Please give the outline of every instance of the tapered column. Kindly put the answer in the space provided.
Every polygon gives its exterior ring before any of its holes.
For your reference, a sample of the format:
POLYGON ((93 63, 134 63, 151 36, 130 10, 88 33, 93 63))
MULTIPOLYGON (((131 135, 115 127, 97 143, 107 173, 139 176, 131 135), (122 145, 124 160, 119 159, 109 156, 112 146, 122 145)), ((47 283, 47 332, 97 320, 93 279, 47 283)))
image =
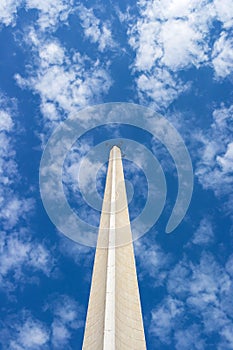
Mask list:
POLYGON ((146 348, 138 285, 129 217, 127 200, 121 156, 121 152, 119 148, 114 146, 110 153, 103 204, 102 209, 99 232, 94 264, 89 302, 84 335, 83 350, 142 350, 146 348))

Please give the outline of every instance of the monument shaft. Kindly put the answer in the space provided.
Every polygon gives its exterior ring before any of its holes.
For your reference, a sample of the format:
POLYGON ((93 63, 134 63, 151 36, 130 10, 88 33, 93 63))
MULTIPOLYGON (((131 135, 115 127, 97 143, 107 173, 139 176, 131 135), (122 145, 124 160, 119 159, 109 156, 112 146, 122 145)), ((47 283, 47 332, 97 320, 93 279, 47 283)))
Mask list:
POLYGON ((91 288, 82 350, 145 350, 146 346, 138 285, 135 262, 129 216, 123 169, 120 149, 114 145, 110 153, 101 218, 93 271, 91 288))

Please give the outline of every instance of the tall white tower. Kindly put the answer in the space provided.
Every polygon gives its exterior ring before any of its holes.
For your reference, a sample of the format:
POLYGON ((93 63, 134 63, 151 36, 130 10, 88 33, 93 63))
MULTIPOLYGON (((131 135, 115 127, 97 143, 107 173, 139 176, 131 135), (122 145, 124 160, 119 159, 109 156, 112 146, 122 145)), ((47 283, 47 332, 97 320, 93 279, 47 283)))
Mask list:
POLYGON ((129 216, 123 169, 120 149, 114 145, 110 152, 108 169, 97 245, 93 271, 91 288, 88 308, 85 329, 83 345, 83 350, 145 350, 146 346, 138 285, 135 262, 129 216))

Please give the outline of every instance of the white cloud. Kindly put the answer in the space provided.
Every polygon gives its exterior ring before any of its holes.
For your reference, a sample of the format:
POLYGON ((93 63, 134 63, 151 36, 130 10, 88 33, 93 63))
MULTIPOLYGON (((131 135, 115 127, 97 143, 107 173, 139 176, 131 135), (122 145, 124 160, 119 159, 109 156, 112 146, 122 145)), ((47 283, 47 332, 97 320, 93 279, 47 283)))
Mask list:
POLYGON ((161 29, 160 36, 160 40, 163 44, 163 51, 164 53, 161 59, 161 63, 168 67, 174 71, 188 67, 191 63, 198 66, 201 62, 205 62, 207 59, 206 51, 200 43, 203 39, 203 34, 195 30, 197 28, 193 28, 187 20, 172 19, 165 22, 161 29))
POLYGON ((33 316, 28 310, 23 310, 19 313, 15 315, 8 315, 2 324, 0 332, 0 344, 2 345, 1 349, 6 350, 10 349, 15 350, 37 350, 42 349, 46 350, 53 349, 70 349, 69 342, 72 337, 78 328, 83 327, 83 321, 81 320, 80 313, 82 313, 82 309, 76 301, 71 297, 67 295, 59 295, 61 296, 50 295, 51 300, 50 304, 45 306, 44 311, 49 312, 50 315, 46 323, 41 321, 33 316))
POLYGON ((48 332, 43 326, 41 323, 36 321, 32 319, 27 319, 23 326, 17 329, 19 333, 18 338, 14 341, 11 342, 10 345, 12 349, 17 349, 18 346, 22 346, 22 349, 36 349, 40 348, 47 343, 49 337, 48 332))
POLYGON ((110 24, 109 22, 104 22, 95 16, 93 9, 89 9, 84 6, 85 5, 80 5, 78 8, 78 16, 80 17, 82 28, 83 26, 85 37, 89 39, 93 43, 97 43, 99 51, 103 52, 105 49, 110 48, 114 48, 116 45, 112 37, 111 29, 110 24))
POLYGON ((17 183, 17 180, 19 180, 19 176, 18 169, 15 159, 15 151, 13 147, 13 138, 12 134, 15 129, 14 121, 11 112, 13 115, 13 106, 9 107, 9 101, 4 97, 0 93, 0 102, 1 106, 0 113, 0 166, 0 181, 2 185, 0 187, 0 215, 1 221, 5 229, 9 229, 14 227, 18 222, 21 218, 25 217, 25 214, 32 209, 32 200, 25 198, 21 198, 17 193, 13 192, 12 185, 17 183))
POLYGON ((226 265, 226 269, 228 273, 229 273, 232 278, 233 278, 233 253, 229 258, 227 263, 226 265))
POLYGON ((66 345, 71 336, 70 332, 65 325, 61 322, 57 320, 55 320, 52 325, 52 333, 53 341, 52 341, 55 348, 61 348, 65 345, 66 345))
POLYGON ((171 343, 171 333, 176 327, 176 323, 179 318, 183 315, 184 310, 184 306, 182 302, 174 298, 168 297, 162 304, 152 311, 152 318, 150 328, 150 332, 155 336, 160 339, 161 342, 169 344, 171 343))
MULTIPOLYGON (((152 311, 152 332, 163 342, 170 343, 173 337, 176 342, 176 348, 193 349, 195 340, 194 334, 200 334, 196 339, 195 347, 200 349, 204 349, 205 345, 201 340, 206 335, 208 336, 220 334, 221 335, 219 344, 220 348, 223 343, 231 344, 230 330, 233 326, 232 315, 232 301, 231 301, 233 282, 232 278, 224 267, 219 264, 211 254, 203 252, 201 254, 200 261, 195 263, 184 258, 169 272, 167 280, 167 288, 169 295, 169 299, 164 299, 162 303, 156 309, 152 311), (193 324, 191 327, 183 328, 182 320, 185 314, 186 320, 194 320, 198 318, 198 325, 193 324)), ((230 256, 227 266, 230 266, 230 256)))
POLYGON ((158 348, 162 343, 169 344, 175 342, 176 349, 205 349, 205 344, 204 339, 214 336, 220 336, 216 348, 221 349, 228 349, 232 344, 232 339, 231 332, 233 325, 232 313, 233 309, 232 300, 233 283, 231 267, 232 263, 232 256, 230 256, 225 267, 218 263, 210 253, 202 252, 199 261, 193 262, 184 257, 168 274, 165 280, 169 297, 166 297, 152 312, 150 331, 155 337, 155 342, 161 341, 157 346, 158 348), (189 325, 184 327, 183 319, 189 325))
POLYGON ((51 254, 49 250, 43 245, 39 243, 33 242, 31 244, 31 249, 30 251, 28 265, 37 270, 41 270, 45 275, 49 276, 54 266, 54 259, 51 254))
POLYGON ((220 344, 220 349, 232 349, 233 347, 233 324, 228 324, 222 329, 221 334, 221 335, 223 338, 220 344))
POLYGON ((0 342, 3 350, 11 349, 14 350, 37 350, 42 349, 48 350, 49 331, 43 323, 31 316, 31 314, 27 311, 22 311, 16 319, 15 315, 7 320, 0 332, 0 342))
POLYGON ((88 158, 88 153, 93 146, 93 141, 92 137, 87 136, 76 143, 69 152, 64 165, 63 175, 63 179, 64 185, 71 189, 75 192, 81 191, 84 197, 86 193, 89 198, 92 194, 90 193, 96 193, 98 184, 97 183, 97 175, 100 170, 103 166, 100 161, 94 161, 93 158, 88 158))
POLYGON ((213 227, 211 222, 210 219, 206 218, 203 218, 200 223, 199 227, 198 228, 194 233, 193 237, 192 242, 197 245, 206 245, 212 243, 214 240, 214 236, 213 227))
POLYGON ((212 61, 215 72, 217 77, 224 78, 229 75, 233 73, 233 40, 232 38, 228 36, 226 32, 222 32, 220 37, 215 43, 213 48, 212 57, 212 61))
POLYGON ((57 349, 64 349, 73 334, 73 331, 83 326, 83 323, 80 316, 81 308, 75 300, 70 297, 66 295, 62 295, 57 297, 49 307, 52 310, 54 319, 52 325, 52 330, 51 339, 53 346, 57 349))
POLYGON ((15 18, 17 13, 17 9, 22 5, 22 0, 1 0, 0 5, 0 23, 2 23, 7 26, 10 25, 14 25, 15 23, 15 18))
POLYGON ((80 171, 79 176, 80 185, 85 191, 89 191, 95 193, 97 189, 96 179, 98 172, 101 169, 102 165, 99 161, 93 162, 88 159, 85 159, 84 162, 85 162, 83 167, 82 165, 82 171, 80 171))
POLYGON ((43 245, 32 240, 31 235, 28 231, 26 221, 28 220, 29 214, 34 208, 34 201, 30 198, 26 198, 18 193, 15 188, 20 184, 20 176, 15 158, 16 154, 13 141, 13 133, 15 129, 14 119, 15 115, 14 109, 8 99, 0 95, 0 100, 2 109, 0 109, 0 143, 1 147, 0 158, 0 166, 1 164, 0 177, 1 182, 0 191, 0 215, 2 226, 2 230, 0 238, 0 272, 1 288, 6 292, 17 287, 19 283, 24 283, 27 279, 25 271, 29 269, 41 271, 48 276, 53 266, 53 259, 48 251, 43 245))
POLYGON ((224 293, 230 286, 230 280, 229 276, 225 273, 223 268, 216 262, 212 255, 207 253, 203 252, 201 256, 200 262, 198 265, 182 263, 177 265, 171 272, 169 276, 168 285, 168 289, 172 294, 177 295, 187 295, 189 304, 201 309, 210 303, 217 303, 218 297, 218 293, 224 293), (175 281, 179 282, 180 278, 189 283, 183 283, 183 285, 179 288, 175 281), (180 274, 180 269, 184 269, 185 274, 180 274))
POLYGON ((26 39, 33 52, 32 61, 33 71, 28 78, 23 78, 18 74, 15 76, 18 83, 22 88, 28 87, 40 96, 41 100, 41 110, 46 121, 54 122, 62 119, 66 115, 72 114, 76 113, 78 109, 92 103, 97 102, 101 99, 102 95, 108 91, 112 83, 107 71, 107 67, 104 67, 99 60, 93 61, 85 55, 81 56, 78 52, 74 53, 70 53, 62 47, 58 40, 46 39, 45 36, 38 37, 34 29, 30 29, 26 39))
POLYGON ((69 16, 73 9, 73 0, 26 0, 25 6, 27 10, 31 10, 31 9, 39 11, 38 24, 42 30, 52 29, 56 27, 59 23, 63 23, 66 22, 69 16))
POLYGON ((41 49, 39 52, 40 60, 43 67, 47 67, 50 65, 57 64, 59 65, 63 63, 65 58, 65 54, 64 50, 61 46, 59 42, 53 41, 54 42, 49 42, 41 47, 41 49))
POLYGON ((224 195, 227 195, 229 202, 228 208, 230 208, 232 199, 231 195, 232 191, 231 191, 233 182, 232 169, 233 160, 232 147, 232 134, 233 130, 232 126, 233 114, 233 105, 228 108, 223 106, 219 109, 216 109, 213 114, 213 121, 209 133, 196 135, 196 139, 203 145, 200 152, 200 160, 197 164, 195 173, 198 177, 199 181, 205 189, 212 189, 216 196, 220 197, 224 195))
MULTIPOLYGON (((75 197, 81 203, 76 213, 83 220, 96 226, 97 229, 99 222, 99 214, 98 209, 100 212, 102 205, 102 199, 98 192, 101 185, 101 181, 107 169, 99 161, 95 161, 92 153, 92 157, 88 158, 88 152, 93 146, 93 138, 88 136, 75 144, 69 152, 66 158, 63 169, 63 184, 65 193, 67 198, 71 199, 75 197), (98 210, 91 212, 88 209, 88 205, 92 208, 98 210)), ((81 258, 77 257, 77 261, 81 258)), ((69 249, 73 250, 71 247, 69 249)))
POLYGON ((206 348, 204 339, 203 338, 201 334, 201 327, 195 324, 184 330, 179 330, 175 333, 176 349, 189 350, 193 349, 198 350, 203 350, 206 348))
POLYGON ((13 127, 13 122, 11 117, 9 113, 3 110, 0 110, 0 132, 3 131, 10 131, 13 127))
POLYGON ((182 84, 181 81, 171 74, 167 69, 161 68, 155 68, 151 74, 146 74, 142 73, 137 80, 137 85, 139 92, 139 96, 142 101, 151 100, 156 110, 157 109, 169 105, 173 100, 177 98, 179 94, 188 90, 189 86, 188 84, 182 84))
POLYGON ((222 29, 229 27, 233 17, 229 9, 232 7, 229 0, 220 1, 218 0, 208 2, 204 0, 199 1, 183 0, 178 2, 173 0, 158 1, 154 0, 147 1, 143 0, 138 0, 138 7, 140 14, 135 20, 131 19, 128 31, 130 45, 135 50, 136 56, 133 66, 133 70, 137 72, 136 81, 140 98, 142 102, 146 102, 148 97, 154 101, 155 107, 160 108, 167 106, 182 93, 186 90, 180 81, 177 81, 176 75, 179 71, 193 67, 198 68, 203 65, 214 66, 216 77, 225 77, 231 73, 232 69, 232 44, 230 39, 226 40, 224 30, 217 39, 212 50, 211 30, 214 23, 218 20, 222 29))
POLYGON ((2 290, 8 282, 8 281, 12 281, 13 285, 10 286, 16 288, 18 284, 23 284, 26 282, 33 282, 33 278, 31 281, 27 277, 27 272, 30 268, 33 271, 40 271, 48 276, 53 268, 54 264, 54 261, 49 251, 41 244, 31 240, 29 236, 27 231, 20 230, 19 232, 11 232, 11 234, 1 233, 0 246, 0 274, 2 281, 1 286, 2 290))
POLYGON ((0 95, 0 101, 2 108, 0 111, 0 149, 1 147, 0 156, 0 178, 1 182, 0 191, 0 216, 2 224, 5 229, 12 229, 20 220, 25 219, 25 215, 33 208, 33 203, 32 199, 28 198, 22 198, 18 193, 14 192, 12 186, 16 184, 19 180, 19 176, 18 169, 15 159, 15 151, 13 147, 13 138, 12 134, 15 128, 14 122, 12 117, 10 108, 7 99, 0 95))
POLYGON ((23 7, 27 10, 38 10, 38 18, 37 23, 42 31, 50 29, 54 30, 61 23, 66 23, 70 14, 74 10, 73 5, 73 0, 11 0, 1 0, 0 5, 0 22, 7 26, 10 25, 14 25, 17 15, 19 8, 23 7))
POLYGON ((230 28, 233 24, 233 4, 231 0, 223 0, 225 1, 219 0, 214 0, 214 5, 217 17, 219 21, 223 23, 224 28, 230 28))
POLYGON ((2 202, 1 214, 0 212, 0 217, 2 220, 5 229, 10 229, 15 226, 20 220, 25 219, 27 213, 31 211, 33 209, 34 205, 33 201, 32 199, 20 198, 18 196, 14 195, 13 194, 11 190, 9 194, 8 192, 8 196, 4 198, 4 205, 2 202))
POLYGON ((168 266, 169 268, 171 262, 171 258, 170 254, 166 254, 157 244, 150 241, 144 237, 134 242, 135 252, 137 260, 141 268, 141 275, 139 275, 139 278, 143 278, 146 273, 153 277, 157 277, 152 281, 157 286, 163 284, 167 276, 168 270, 168 266))
POLYGON ((224 155, 222 156, 217 156, 216 160, 220 165, 224 173, 228 173, 232 172, 233 166, 233 142, 231 142, 227 145, 227 149, 224 155))

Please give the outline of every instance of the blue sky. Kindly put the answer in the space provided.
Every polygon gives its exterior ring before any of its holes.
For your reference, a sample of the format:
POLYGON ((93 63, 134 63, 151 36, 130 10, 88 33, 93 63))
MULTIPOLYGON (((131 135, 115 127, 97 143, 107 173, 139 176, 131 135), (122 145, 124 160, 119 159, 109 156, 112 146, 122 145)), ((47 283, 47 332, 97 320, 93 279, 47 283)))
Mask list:
MULTIPOLYGON (((154 152, 165 173, 168 191, 165 207, 159 219, 146 235, 134 242, 147 344, 148 349, 233 349, 233 255, 232 251, 233 235, 232 217, 233 195, 233 106, 232 93, 233 71, 233 4, 231 0, 165 0, 113 1, 39 0, 2 0, 0 4, 0 165, 0 210, 1 224, 0 249, 0 348, 14 350, 81 349, 94 255, 94 249, 73 242, 60 233, 49 219, 40 197, 39 180, 40 159, 49 137, 59 124, 85 107, 108 102, 132 102, 152 109, 167 118, 180 133, 191 156, 194 173, 194 190, 189 209, 181 224, 170 234, 164 233, 177 193, 176 171, 172 159, 164 148, 150 135, 126 126, 97 129, 82 136, 73 147, 64 163, 63 176, 64 187, 71 207, 85 219, 98 223, 99 213, 85 204, 74 174, 82 157, 96 144, 112 138, 131 138, 154 152)), ((142 168, 124 159, 125 175, 134 188, 130 209, 131 219, 135 218, 146 203, 147 185, 141 157, 142 168)), ((103 196, 106 167, 94 163, 84 168, 84 187, 92 189, 94 181, 89 175, 93 171, 97 172, 97 191, 103 196)))

